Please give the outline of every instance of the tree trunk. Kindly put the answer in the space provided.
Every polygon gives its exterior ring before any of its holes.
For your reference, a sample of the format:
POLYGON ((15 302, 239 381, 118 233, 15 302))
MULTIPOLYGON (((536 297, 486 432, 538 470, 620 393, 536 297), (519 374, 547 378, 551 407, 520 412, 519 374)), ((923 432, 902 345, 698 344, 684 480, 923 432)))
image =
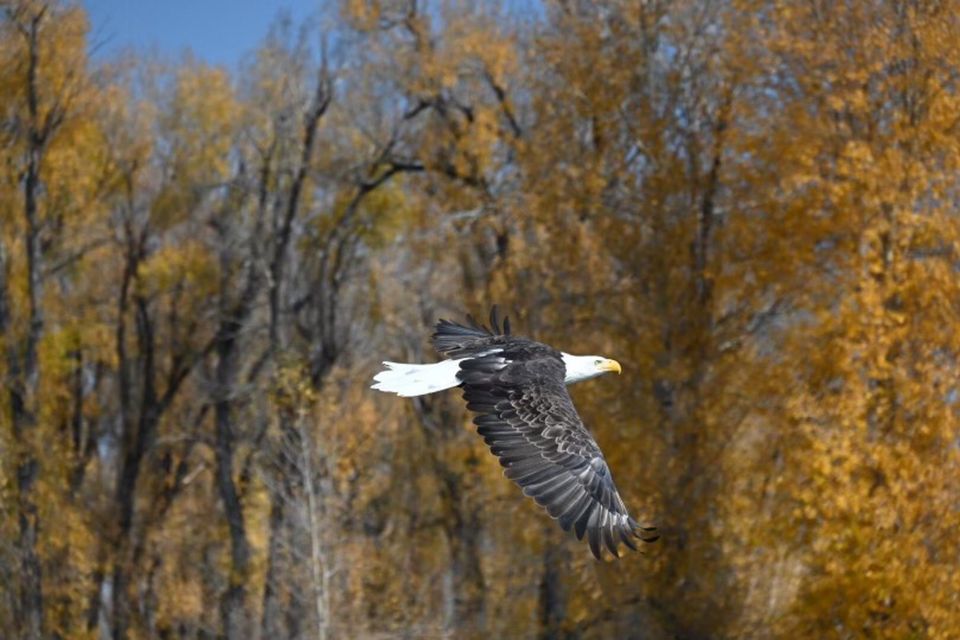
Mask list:
POLYGON ((539 590, 539 615, 541 627, 540 640, 554 640, 565 637, 563 633, 563 624, 566 614, 565 608, 566 596, 562 581, 563 572, 562 557, 562 549, 556 545, 549 542, 550 538, 548 535, 543 556, 543 570, 539 590))
POLYGON ((267 553, 267 565, 261 609, 261 638, 266 639, 281 635, 279 615, 282 609, 278 591, 281 579, 280 554, 283 546, 282 539, 285 530, 286 504, 287 497, 283 494, 283 488, 270 491, 271 507, 269 518, 269 537, 267 553))
POLYGON ((301 477, 307 500, 307 525, 309 529, 310 547, 310 571, 316 620, 316 639, 326 640, 328 636, 329 622, 329 598, 328 579, 330 571, 321 529, 322 516, 320 502, 324 497, 316 492, 316 475, 313 465, 313 450, 309 445, 310 439, 305 427, 305 416, 302 412, 296 420, 300 434, 301 448, 301 477))
POLYGON ((39 462, 33 449, 33 432, 37 426, 35 409, 40 375, 37 349, 44 330, 41 227, 38 199, 42 158, 56 121, 54 113, 48 114, 48 122, 42 125, 39 110, 38 70, 39 66, 39 28, 47 8, 42 8, 30 18, 25 31, 28 46, 27 91, 29 122, 27 133, 27 162, 23 184, 26 259, 27 267, 28 329, 20 357, 12 344, 8 352, 9 375, 8 392, 14 437, 17 447, 16 484, 18 516, 18 534, 16 544, 21 566, 16 627, 23 638, 40 638, 43 634, 43 603, 41 562, 37 548, 40 527, 38 510, 34 498, 35 483, 39 472, 39 462))
POLYGON ((215 442, 216 482, 227 522, 230 539, 230 565, 227 588, 221 600, 221 615, 224 632, 227 638, 240 638, 247 634, 245 605, 250 553, 241 501, 234 478, 233 461, 234 435, 233 431, 231 394, 234 388, 236 368, 236 334, 240 328, 240 323, 228 318, 223 322, 217 342, 218 363, 216 372, 217 388, 217 398, 214 405, 215 415, 215 442))
POLYGON ((457 473, 442 468, 438 473, 444 489, 444 498, 448 509, 445 526, 451 556, 449 569, 452 585, 452 606, 448 607, 444 624, 445 629, 462 633, 461 637, 472 638, 480 637, 485 628, 485 584, 479 558, 479 538, 480 524, 474 514, 469 513, 464 507, 461 479, 457 473))

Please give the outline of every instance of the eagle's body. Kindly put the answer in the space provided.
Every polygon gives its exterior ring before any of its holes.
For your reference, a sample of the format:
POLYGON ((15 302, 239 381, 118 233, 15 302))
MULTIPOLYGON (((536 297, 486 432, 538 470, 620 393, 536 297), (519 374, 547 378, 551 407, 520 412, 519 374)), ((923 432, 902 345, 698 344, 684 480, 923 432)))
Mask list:
POLYGON ((373 388, 409 397, 460 386, 469 409, 478 414, 474 420, 479 433, 505 468, 505 474, 549 513, 566 532, 573 529, 579 540, 586 534, 592 553, 600 559, 602 543, 617 556, 619 541, 636 550, 633 537, 649 542, 657 538, 652 529, 639 527, 629 515, 600 450, 577 413, 564 385, 620 369, 618 362, 597 356, 572 356, 535 341, 511 335, 508 320, 500 332, 495 309, 491 314, 492 331, 468 318, 469 326, 440 319, 433 337, 434 347, 449 360, 427 365, 385 363, 388 369, 376 375, 373 388))

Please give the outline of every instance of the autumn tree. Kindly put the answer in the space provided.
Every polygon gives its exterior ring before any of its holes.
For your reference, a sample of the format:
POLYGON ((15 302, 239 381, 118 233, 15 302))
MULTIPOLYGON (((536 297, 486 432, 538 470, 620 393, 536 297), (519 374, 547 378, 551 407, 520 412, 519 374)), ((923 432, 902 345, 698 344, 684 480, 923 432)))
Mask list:
POLYGON ((0 419, 0 616, 18 637, 611 637, 954 637, 956 457, 956 225, 958 12, 951 4, 901 0, 835 4, 785 1, 454 3, 401 0, 343 1, 300 26, 281 16, 236 73, 186 56, 174 61, 131 55, 91 63, 86 18, 79 6, 26 0, 0 5, 0 334, 5 406, 0 419), (625 374, 571 387, 579 412, 598 440, 632 513, 661 528, 662 541, 620 561, 598 563, 505 480, 455 392, 402 400, 368 390, 381 360, 432 361, 428 331, 437 318, 483 313, 495 301, 512 317, 514 330, 572 352, 605 354, 622 361, 625 374))
POLYGON ((778 152, 781 192, 771 196, 770 206, 790 213, 784 235, 805 242, 809 258, 794 265, 806 280, 796 298, 799 309, 781 352, 793 366, 791 387, 782 390, 788 412, 779 438, 783 469, 775 483, 782 496, 775 528, 784 534, 782 551, 807 567, 791 581, 797 597, 779 628, 783 634, 949 637, 957 632, 944 595, 951 592, 953 549, 946 542, 955 523, 944 502, 955 499, 955 416, 951 408, 956 344, 946 327, 955 315, 955 278, 951 277, 955 229, 952 178, 955 155, 956 98, 948 87, 957 68, 956 14, 945 6, 911 2, 869 3, 826 14, 807 6, 776 5, 769 24, 757 25, 779 75, 765 80, 781 109, 792 116, 793 130, 780 127, 769 150, 778 152))
MULTIPOLYGON (((103 186, 103 174, 84 160, 101 152, 92 116, 99 99, 86 65, 86 18, 81 10, 44 2, 5 2, 0 23, 0 54, 4 59, 0 84, 3 88, 2 156, 4 165, 2 195, 5 206, 0 223, 0 329, 4 345, 5 409, 3 413, 6 491, 12 506, 3 525, 15 544, 6 557, 17 570, 5 583, 13 591, 10 609, 17 635, 36 639, 49 633, 56 604, 77 594, 44 587, 45 564, 54 558, 42 556, 41 548, 70 551, 55 535, 59 523, 43 521, 77 488, 74 481, 66 493, 57 486, 64 479, 56 461, 44 460, 44 444, 64 432, 72 435, 60 451, 78 463, 89 456, 82 421, 82 392, 77 381, 83 370, 83 355, 77 347, 83 328, 62 315, 65 302, 73 298, 77 262, 101 241, 86 229, 96 211, 94 203, 103 186), (59 410, 56 399, 65 399, 70 409, 59 410)), ((55 569, 57 580, 70 579, 55 569)))

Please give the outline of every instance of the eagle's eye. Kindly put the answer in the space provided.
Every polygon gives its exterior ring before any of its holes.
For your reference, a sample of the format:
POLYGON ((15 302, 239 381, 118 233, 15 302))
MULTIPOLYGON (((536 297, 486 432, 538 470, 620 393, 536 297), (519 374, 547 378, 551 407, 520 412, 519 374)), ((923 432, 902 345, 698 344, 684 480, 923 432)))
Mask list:
POLYGON ((595 365, 600 365, 602 362, 602 360, 600 359, 596 359, 595 361, 595 365))

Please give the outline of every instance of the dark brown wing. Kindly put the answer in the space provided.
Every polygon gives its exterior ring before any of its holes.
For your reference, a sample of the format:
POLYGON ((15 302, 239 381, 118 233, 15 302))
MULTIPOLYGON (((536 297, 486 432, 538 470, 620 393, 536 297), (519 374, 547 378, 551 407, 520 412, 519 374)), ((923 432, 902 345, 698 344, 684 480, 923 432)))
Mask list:
POLYGON ((566 532, 572 529, 580 540, 586 535, 593 555, 601 559, 601 542, 617 557, 619 541, 635 550, 634 537, 650 543, 658 537, 652 528, 641 528, 629 514, 618 492, 600 449, 578 416, 564 383, 565 369, 561 355, 546 345, 524 340, 515 349, 507 342, 500 351, 463 361, 459 375, 468 408, 480 414, 474 419, 480 433, 505 468, 505 473, 554 518, 566 532))

